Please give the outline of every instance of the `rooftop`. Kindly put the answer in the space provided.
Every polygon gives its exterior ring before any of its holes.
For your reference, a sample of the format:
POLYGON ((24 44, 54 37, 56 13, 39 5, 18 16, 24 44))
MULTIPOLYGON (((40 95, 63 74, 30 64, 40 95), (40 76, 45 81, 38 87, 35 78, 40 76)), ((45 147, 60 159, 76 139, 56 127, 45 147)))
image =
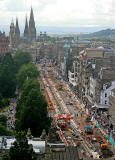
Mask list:
POLYGON ((108 80, 115 81, 115 68, 105 68, 107 69, 103 69, 102 74, 102 79, 104 80, 108 80))
MULTIPOLYGON (((45 141, 43 141, 39 138, 32 138, 34 139, 29 139, 28 142, 28 144, 32 144, 33 148, 33 149, 35 152, 35 153, 39 154, 40 153, 44 153, 45 151, 45 141)), ((2 141, 2 136, 0 136, 0 148, 2 149, 9 150, 10 148, 13 144, 15 140, 15 138, 13 137, 9 137, 5 136, 5 139, 7 143, 6 147, 1 143, 2 141)))
POLYGON ((115 93, 115 88, 111 90, 111 91, 115 93))

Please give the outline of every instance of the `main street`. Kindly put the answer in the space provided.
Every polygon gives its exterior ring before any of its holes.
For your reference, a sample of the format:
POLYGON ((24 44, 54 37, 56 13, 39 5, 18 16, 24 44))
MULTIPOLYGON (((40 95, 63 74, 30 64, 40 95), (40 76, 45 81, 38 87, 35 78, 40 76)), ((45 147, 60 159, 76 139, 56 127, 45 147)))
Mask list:
POLYGON ((101 140, 105 141, 103 143, 107 144, 107 145, 110 149, 111 147, 110 143, 108 143, 100 131, 100 130, 95 127, 95 124, 93 120, 89 122, 86 122, 86 117, 88 116, 83 105, 81 104, 75 96, 70 90, 68 84, 63 81, 64 83, 61 82, 58 76, 56 76, 56 73, 54 67, 48 67, 48 66, 47 62, 44 66, 40 65, 38 67, 41 71, 41 85, 45 87, 44 94, 48 102, 52 102, 54 109, 49 111, 49 117, 50 115, 53 119, 57 128, 58 128, 58 132, 60 136, 60 137, 65 144, 65 145, 70 146, 68 145, 77 146, 78 144, 78 139, 75 138, 78 137, 79 137, 81 146, 81 150, 83 154, 85 153, 87 158, 90 159, 100 159, 98 158, 102 155, 100 142, 101 140), (66 130, 62 130, 58 125, 57 122, 59 113, 61 115, 67 116, 65 115, 70 114, 72 118, 70 120, 70 126, 68 123, 68 126, 66 130), (85 132, 85 126, 91 126, 93 129, 93 135, 88 136, 85 132), (59 84, 63 85, 63 89, 59 90, 57 86, 61 85, 59 84), (68 101, 72 103, 70 105, 68 102, 68 101), (95 142, 93 141, 94 139, 95 141, 95 142))

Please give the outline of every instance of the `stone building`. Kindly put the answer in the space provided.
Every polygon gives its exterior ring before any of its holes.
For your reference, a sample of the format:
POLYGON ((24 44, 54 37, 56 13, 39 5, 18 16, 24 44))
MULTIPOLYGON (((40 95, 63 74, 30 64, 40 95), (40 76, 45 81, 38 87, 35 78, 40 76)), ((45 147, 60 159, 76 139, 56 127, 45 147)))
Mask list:
POLYGON ((39 36, 37 37, 37 41, 40 42, 44 42, 48 40, 48 38, 50 38, 47 34, 46 32, 40 32, 39 36))
POLYGON ((29 22, 29 31, 30 41, 36 41, 36 31, 35 24, 33 10, 31 6, 31 10, 29 22))
POLYGON ((108 108, 109 106, 109 97, 112 89, 113 90, 115 87, 115 68, 101 68, 100 73, 97 75, 99 75, 96 81, 98 82, 96 82, 95 93, 95 103, 98 108, 108 108))
POLYGON ((26 15, 26 19, 24 31, 24 36, 23 34, 24 38, 24 40, 26 43, 29 39, 29 29, 27 17, 26 15))
POLYGON ((18 19, 16 17, 16 21, 15 34, 15 41, 16 47, 20 41, 20 31, 18 23, 18 19))
POLYGON ((74 59, 73 66, 71 66, 71 70, 69 72, 69 81, 76 89, 76 93, 78 96, 78 97, 82 99, 87 98, 91 105, 95 104, 97 106, 95 107, 104 108, 108 108, 110 92, 113 88, 115 88, 115 64, 115 52, 114 50, 101 48, 100 47, 98 48, 87 48, 80 52, 78 56, 74 59), (103 90, 103 86, 107 84, 107 88, 103 90))
POLYGON ((0 55, 4 55, 5 53, 9 52, 9 41, 7 37, 5 36, 5 32, 1 33, 3 32, 0 32, 0 55))
POLYGON ((25 43, 31 43, 36 41, 36 31, 34 18, 33 9, 31 8, 29 23, 29 26, 28 23, 27 16, 26 18, 24 32, 22 37, 20 37, 20 31, 17 17, 16 20, 16 26, 13 21, 13 19, 10 26, 9 38, 10 40, 10 48, 17 48, 20 44, 25 43))
POLYGON ((110 98, 109 101, 109 111, 110 119, 110 123, 112 123, 114 131, 115 131, 115 90, 114 88, 111 92, 111 94, 109 98, 110 98))
POLYGON ((13 20, 11 21, 10 30, 9 36, 10 44, 10 48, 16 47, 15 46, 15 28, 13 20))

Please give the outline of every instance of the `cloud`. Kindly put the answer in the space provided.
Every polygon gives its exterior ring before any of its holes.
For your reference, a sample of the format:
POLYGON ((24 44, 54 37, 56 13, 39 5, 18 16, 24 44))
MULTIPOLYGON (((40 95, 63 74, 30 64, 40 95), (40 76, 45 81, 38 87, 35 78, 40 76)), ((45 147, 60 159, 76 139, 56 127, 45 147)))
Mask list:
POLYGON ((109 26, 115 26, 115 0, 79 0, 81 1, 73 0, 24 0, 0 0, 0 5, 1 7, 0 14, 4 16, 0 16, 0 22, 4 24, 9 24, 11 17, 15 17, 18 16, 20 24, 24 26, 25 18, 26 13, 27 14, 29 18, 31 4, 33 6, 36 24, 38 26, 44 26, 42 25, 49 26, 64 26, 68 27, 69 26, 73 27, 86 26, 109 26))

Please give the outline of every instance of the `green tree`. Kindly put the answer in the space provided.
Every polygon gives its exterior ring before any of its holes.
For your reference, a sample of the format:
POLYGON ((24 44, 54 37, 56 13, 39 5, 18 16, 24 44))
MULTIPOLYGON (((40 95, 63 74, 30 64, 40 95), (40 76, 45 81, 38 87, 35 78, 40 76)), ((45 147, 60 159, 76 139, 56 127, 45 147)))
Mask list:
POLYGON ((0 94, 0 109, 3 108, 3 104, 1 92, 0 94))
POLYGON ((0 125, 0 136, 5 136, 3 135, 8 136, 14 135, 13 134, 13 133, 7 129, 7 127, 1 124, 0 125))
POLYGON ((0 60, 0 93, 3 98, 6 98, 13 97, 15 93, 16 86, 16 82, 15 67, 14 62, 12 57, 10 53, 5 54, 7 55, 2 56, 2 58, 0 60))
MULTIPOLYGON (((29 127, 33 136, 40 136, 42 132, 42 131, 44 128, 47 132, 50 126, 50 121, 47 115, 47 104, 44 97, 41 95, 39 87, 38 88, 31 88, 30 90, 28 83, 26 87, 26 85, 24 86, 25 90, 23 90, 23 92, 19 102, 16 108, 17 113, 16 114, 16 130, 25 130, 27 133, 27 131, 29 127), (28 93, 26 92, 29 91, 28 93)), ((35 85, 33 86, 35 87, 35 85)))
POLYGON ((10 160, 9 157, 10 156, 6 153, 3 153, 2 158, 1 160, 10 160))
POLYGON ((22 51, 17 51, 13 58, 14 58, 14 60, 16 67, 16 71, 18 71, 21 66, 25 64, 27 64, 32 61, 32 57, 31 57, 30 53, 22 51))
POLYGON ((33 148, 31 144, 30 146, 28 143, 28 140, 27 140, 25 132, 18 132, 16 135, 16 140, 13 145, 10 149, 9 154, 9 159, 12 160, 36 160, 36 156, 34 150, 33 152, 33 148))
POLYGON ((34 79, 35 80, 31 79, 28 79, 30 80, 26 80, 24 83, 22 90, 21 98, 20 98, 16 107, 16 118, 19 118, 20 116, 20 112, 21 114, 20 110, 21 111, 24 105, 23 106, 24 102, 26 102, 27 96, 29 92, 30 92, 33 87, 34 90, 34 88, 40 92, 40 85, 38 81, 34 79))
POLYGON ((10 103, 10 98, 2 98, 2 102, 3 106, 8 106, 10 103))
POLYGON ((33 79, 32 79, 25 81, 25 82, 22 89, 23 93, 22 92, 23 97, 27 95, 31 90, 33 88, 38 89, 36 90, 40 91, 40 85, 38 81, 39 80, 33 79))
POLYGON ((19 69, 19 70, 16 77, 19 88, 22 88, 23 84, 24 84, 25 80, 30 79, 35 79, 39 76, 39 72, 37 68, 33 63, 28 63, 30 64, 24 65, 19 69))
POLYGON ((0 115, 0 124, 4 126, 7 126, 7 116, 4 115, 0 115))
POLYGON ((3 115, 0 115, 0 136, 5 136, 3 135, 7 136, 12 135, 12 132, 7 129, 7 116, 3 115))

